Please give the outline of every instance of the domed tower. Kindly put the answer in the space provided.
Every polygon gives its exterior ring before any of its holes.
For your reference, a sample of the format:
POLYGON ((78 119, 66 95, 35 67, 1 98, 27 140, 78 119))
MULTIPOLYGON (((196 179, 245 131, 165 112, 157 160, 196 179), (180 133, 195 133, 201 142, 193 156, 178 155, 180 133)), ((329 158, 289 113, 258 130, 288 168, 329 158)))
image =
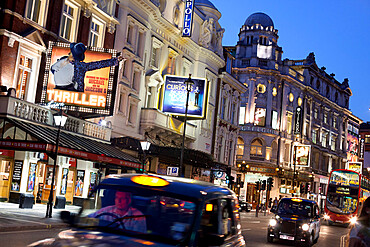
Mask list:
POLYGON ((239 36, 239 40, 236 47, 236 62, 235 66, 240 68, 247 67, 261 67, 271 69, 275 69, 275 63, 281 61, 282 49, 277 45, 278 35, 278 30, 274 29, 274 24, 271 18, 266 14, 258 12, 249 16, 240 30, 239 36))

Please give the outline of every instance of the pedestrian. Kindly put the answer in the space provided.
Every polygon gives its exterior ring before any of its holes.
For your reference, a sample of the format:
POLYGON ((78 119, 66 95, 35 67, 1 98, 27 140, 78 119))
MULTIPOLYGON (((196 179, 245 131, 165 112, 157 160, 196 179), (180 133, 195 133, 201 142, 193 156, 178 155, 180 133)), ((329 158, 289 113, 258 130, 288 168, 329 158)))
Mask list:
POLYGON ((268 208, 271 208, 272 204, 272 198, 270 198, 268 204, 268 208))
POLYGON ((273 203, 274 208, 275 207, 279 206, 278 205, 278 200, 276 196, 273 203))
POLYGON ((349 247, 370 247, 370 197, 368 197, 365 201, 362 208, 360 215, 357 221, 352 227, 349 233, 349 247))

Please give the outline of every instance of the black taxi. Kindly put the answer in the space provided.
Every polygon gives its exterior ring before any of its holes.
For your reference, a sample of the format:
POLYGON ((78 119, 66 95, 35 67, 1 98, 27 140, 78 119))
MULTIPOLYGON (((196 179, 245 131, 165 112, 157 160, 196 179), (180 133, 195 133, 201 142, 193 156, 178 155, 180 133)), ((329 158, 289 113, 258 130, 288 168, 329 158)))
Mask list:
POLYGON ((71 229, 60 232, 57 238, 47 239, 31 244, 30 246, 158 246, 245 246, 245 241, 241 233, 241 227, 238 200, 234 192, 226 188, 209 183, 184 178, 144 174, 124 174, 120 175, 111 175, 104 179, 94 191, 91 198, 86 200, 79 214, 74 215, 64 210, 61 218, 71 225, 71 229))
POLYGON ((293 241, 298 245, 311 246, 318 241, 320 230, 320 218, 318 205, 315 201, 299 198, 284 198, 279 201, 279 205, 271 210, 275 215, 269 222, 267 236, 267 241, 272 242, 276 239, 293 241))

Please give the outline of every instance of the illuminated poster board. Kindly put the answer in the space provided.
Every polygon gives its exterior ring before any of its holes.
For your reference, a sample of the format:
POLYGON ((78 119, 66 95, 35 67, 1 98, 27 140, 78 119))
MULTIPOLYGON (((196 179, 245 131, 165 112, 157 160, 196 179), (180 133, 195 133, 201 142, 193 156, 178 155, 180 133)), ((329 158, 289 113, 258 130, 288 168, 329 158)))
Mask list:
POLYGON ((354 171, 358 173, 362 174, 362 163, 360 162, 348 162, 347 165, 348 165, 347 169, 350 170, 354 171))
POLYGON ((358 137, 352 135, 348 133, 347 138, 348 145, 347 156, 347 161, 350 162, 356 162, 358 161, 358 157, 359 143, 358 137))
POLYGON ((293 162, 294 162, 296 166, 308 167, 310 164, 310 145, 295 145, 294 148, 293 158, 294 158, 293 162))
MULTIPOLYGON (((184 77, 165 75, 165 81, 162 102, 161 107, 161 111, 174 115, 183 116, 185 115, 186 100, 187 96, 186 84, 184 83, 189 77, 184 77)), ((208 86, 206 79, 200 78, 190 78, 195 83, 191 86, 191 90, 189 94, 188 109, 188 117, 197 118, 205 118, 206 108, 208 100, 207 101, 208 94, 207 90, 208 86)))
MULTIPOLYGON (((109 115, 113 104, 113 88, 115 80, 115 66, 108 67, 87 71, 83 80, 84 84, 82 90, 78 91, 77 86, 66 89, 55 88, 59 85, 64 85, 68 84, 67 82, 75 83, 76 68, 73 64, 68 62, 67 57, 70 50, 70 44, 54 42, 49 42, 49 48, 47 54, 47 59, 43 85, 43 89, 41 99, 41 103, 56 102, 66 104, 63 109, 80 112, 104 115, 109 115)), ((116 50, 92 47, 86 47, 84 63, 87 63, 109 59, 116 57, 116 50)))

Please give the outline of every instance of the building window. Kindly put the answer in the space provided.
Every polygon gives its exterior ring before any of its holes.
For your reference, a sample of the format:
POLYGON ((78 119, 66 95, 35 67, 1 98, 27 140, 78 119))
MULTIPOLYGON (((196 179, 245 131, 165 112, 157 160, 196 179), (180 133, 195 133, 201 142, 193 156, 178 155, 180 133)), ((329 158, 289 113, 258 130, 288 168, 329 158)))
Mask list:
POLYGON ((160 54, 161 49, 160 49, 163 45, 163 43, 158 39, 154 37, 153 36, 152 43, 152 47, 151 56, 150 65, 153 67, 158 68, 159 64, 160 54))
POLYGON ((190 61, 184 57, 183 56, 182 62, 183 60, 183 66, 182 75, 184 76, 188 76, 190 73, 191 65, 192 65, 191 61, 190 61))
POLYGON ((236 105, 235 103, 232 104, 231 113, 231 119, 230 120, 231 124, 234 124, 235 120, 236 105))
POLYGON ((271 122, 272 120, 271 127, 276 130, 280 129, 279 128, 278 121, 278 112, 276 111, 272 111, 272 115, 271 122))
POLYGON ((232 150, 232 149, 234 145, 233 146, 233 141, 230 141, 229 144, 229 148, 228 159, 228 163, 229 165, 233 165, 233 161, 234 161, 233 157, 234 157, 232 150))
POLYGON ((143 57, 145 38, 145 36, 144 32, 139 32, 137 44, 137 48, 136 55, 141 58, 143 57))
POLYGON ((255 156, 262 156, 262 149, 263 145, 261 141, 258 139, 254 140, 251 144, 251 150, 250 155, 255 156))
POLYGON ((370 143, 370 135, 365 135, 365 143, 370 143))
POLYGON ((328 117, 327 113, 324 113, 323 116, 323 121, 326 125, 328 122, 328 117))
POLYGON ((317 119, 318 117, 318 110, 316 109, 314 109, 314 118, 317 119))
POLYGON ((134 29, 133 25, 128 25, 127 32, 126 41, 128 44, 132 44, 133 42, 133 33, 134 29))
POLYGON ((313 129, 312 132, 312 142, 316 144, 317 144, 317 129, 313 129))
POLYGON ((323 132, 322 139, 322 145, 323 147, 327 147, 327 138, 328 134, 324 133, 323 132))
POLYGON ((266 114, 266 109, 264 108, 256 108, 255 110, 254 123, 255 125, 260 126, 265 126, 266 114))
POLYGON ((75 34, 77 29, 78 7, 67 1, 64 3, 62 18, 60 28, 60 36, 65 39, 71 41, 71 42, 75 40, 75 34))
POLYGON ((240 106, 239 119, 239 124, 244 125, 245 123, 245 115, 246 107, 242 106, 241 108, 240 106))
POLYGON ((139 75, 141 74, 140 71, 136 70, 135 70, 133 74, 132 87, 134 90, 139 91, 140 85, 141 76, 139 75))
POLYGON ((89 43, 89 46, 99 47, 103 47, 103 43, 104 25, 103 21, 96 19, 98 18, 92 17, 91 24, 89 40, 88 45, 89 43))
POLYGON ((286 130, 288 134, 291 134, 292 130, 292 128, 293 114, 291 112, 287 112, 286 116, 287 120, 287 124, 286 128, 287 126, 286 130))
POLYGON ((128 123, 132 125, 135 125, 136 121, 137 107, 137 105, 131 104, 130 104, 128 116, 128 123))
POLYGON ((125 93, 121 92, 119 97, 118 106, 118 111, 121 113, 125 113, 125 109, 126 95, 125 93))
POLYGON ((225 119, 226 109, 226 98, 224 97, 222 97, 221 108, 221 113, 220 115, 221 119, 225 119))
POLYGON ((237 155, 242 156, 243 156, 244 152, 244 143, 243 139, 239 137, 237 140, 237 155))
POLYGON ((26 8, 26 12, 25 17, 37 23, 42 26, 44 25, 46 17, 47 0, 28 0, 26 8))
POLYGON ((21 55, 20 58, 19 64, 17 81, 16 92, 16 97, 21 99, 24 100, 25 98, 26 91, 28 88, 32 71, 32 66, 33 60, 25 55, 21 55))
POLYGON ((334 137, 332 137, 331 142, 331 150, 335 151, 336 147, 335 148, 336 144, 336 138, 334 137))

